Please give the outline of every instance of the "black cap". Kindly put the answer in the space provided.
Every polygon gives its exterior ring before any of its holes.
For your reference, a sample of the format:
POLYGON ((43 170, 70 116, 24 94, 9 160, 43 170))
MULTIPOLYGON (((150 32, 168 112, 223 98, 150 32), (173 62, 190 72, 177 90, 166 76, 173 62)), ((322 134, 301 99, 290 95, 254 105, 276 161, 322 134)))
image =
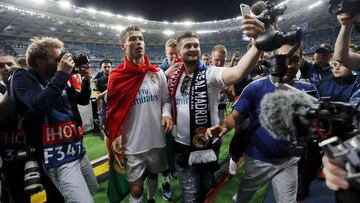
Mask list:
POLYGON ((332 53, 332 49, 330 45, 325 43, 323 43, 316 49, 315 53, 320 52, 328 53, 332 53))

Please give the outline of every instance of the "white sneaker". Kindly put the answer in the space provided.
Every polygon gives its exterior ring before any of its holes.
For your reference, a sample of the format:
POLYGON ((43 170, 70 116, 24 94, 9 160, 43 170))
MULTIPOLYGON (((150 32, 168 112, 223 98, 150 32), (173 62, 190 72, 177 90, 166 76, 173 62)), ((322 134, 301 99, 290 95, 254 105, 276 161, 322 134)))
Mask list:
POLYGON ((237 170, 237 163, 236 162, 231 159, 233 158, 230 158, 229 165, 229 172, 231 175, 235 175, 237 170))
POLYGON ((235 194, 232 198, 232 202, 235 203, 236 203, 237 199, 237 193, 235 193, 235 194))

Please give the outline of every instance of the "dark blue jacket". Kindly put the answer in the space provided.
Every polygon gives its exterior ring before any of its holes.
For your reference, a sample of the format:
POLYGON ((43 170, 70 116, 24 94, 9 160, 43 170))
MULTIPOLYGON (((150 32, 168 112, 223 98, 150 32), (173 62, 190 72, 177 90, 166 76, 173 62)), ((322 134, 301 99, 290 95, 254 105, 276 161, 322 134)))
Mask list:
POLYGON ((303 68, 300 69, 301 73, 301 78, 304 79, 309 79, 311 83, 317 85, 321 80, 326 79, 332 77, 332 68, 329 64, 327 68, 323 70, 322 68, 316 65, 316 63, 312 63, 306 62, 303 67, 303 68))
MULTIPOLYGON (((64 139, 64 135, 68 135, 78 130, 77 128, 82 125, 80 114, 77 107, 77 104, 85 105, 89 104, 91 92, 89 81, 83 81, 81 91, 79 92, 69 85, 69 77, 66 73, 58 71, 47 83, 41 80, 33 69, 27 70, 19 70, 14 74, 13 79, 15 98, 17 111, 23 116, 25 115, 22 127, 24 128, 28 145, 36 148, 37 156, 44 158, 45 153, 44 149, 46 138, 49 139, 49 131, 54 135, 50 140, 51 142, 52 151, 47 150, 47 154, 53 153, 51 159, 58 159, 52 163, 48 163, 51 168, 72 160, 62 157, 62 154, 54 154, 59 149, 60 144, 63 151, 69 150, 70 155, 74 154, 74 158, 84 154, 82 143, 82 137, 76 135, 76 139, 70 139, 63 143, 58 142, 60 133, 64 139), (62 125, 62 132, 58 131, 57 124, 62 125), (55 129, 51 126, 56 125, 55 129), (76 148, 77 151, 72 151, 76 148)), ((53 160, 48 161, 52 162, 53 160)))
POLYGON ((331 97, 330 101, 348 102, 353 94, 359 87, 359 85, 357 81, 355 76, 351 76, 350 78, 344 79, 334 78, 333 76, 329 78, 324 80, 323 80, 318 83, 317 88, 319 92, 321 97, 331 97))
POLYGON ((170 66, 168 62, 168 60, 169 59, 165 58, 160 66, 161 69, 165 72, 170 66))

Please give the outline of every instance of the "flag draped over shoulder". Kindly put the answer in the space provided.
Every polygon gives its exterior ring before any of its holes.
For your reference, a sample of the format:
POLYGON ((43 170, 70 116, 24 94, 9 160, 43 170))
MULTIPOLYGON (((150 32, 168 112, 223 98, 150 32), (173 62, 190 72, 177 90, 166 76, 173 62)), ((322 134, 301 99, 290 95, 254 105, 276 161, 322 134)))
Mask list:
POLYGON ((124 63, 120 65, 111 71, 109 78, 108 86, 107 105, 106 128, 109 133, 109 140, 110 146, 113 141, 118 135, 122 133, 122 126, 130 109, 132 104, 141 85, 147 71, 156 72, 160 71, 159 67, 155 66, 151 64, 146 56, 144 56, 145 64, 132 64, 125 56, 124 63))
MULTIPOLYGON (((160 70, 158 67, 151 64, 146 56, 144 56, 144 64, 132 64, 125 56, 124 63, 112 70, 110 74, 108 84, 107 107, 107 113, 105 126, 108 131, 108 148, 110 153, 109 170, 107 195, 110 203, 119 202, 126 197, 129 192, 129 186, 125 176, 124 161, 123 156, 116 156, 113 152, 112 154, 111 144, 118 135, 122 134, 122 126, 126 118, 138 91, 143 81, 147 71, 156 72, 160 70)), ((122 146, 126 146, 124 142, 122 146)))

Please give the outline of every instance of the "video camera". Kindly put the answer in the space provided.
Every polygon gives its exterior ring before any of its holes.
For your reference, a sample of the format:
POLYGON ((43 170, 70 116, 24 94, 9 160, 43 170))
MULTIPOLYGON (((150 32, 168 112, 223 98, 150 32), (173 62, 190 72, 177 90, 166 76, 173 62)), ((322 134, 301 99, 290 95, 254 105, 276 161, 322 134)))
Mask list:
POLYGON ((343 13, 348 13, 353 16, 359 13, 360 11, 360 1, 356 0, 330 0, 329 2, 330 6, 329 11, 331 14, 335 14, 337 15, 343 13))
POLYGON ((286 6, 280 7, 274 7, 274 3, 268 2, 260 1, 256 3, 251 7, 252 14, 253 13, 257 19, 264 23, 266 31, 256 39, 256 45, 259 50, 266 51, 272 51, 279 48, 284 44, 289 42, 293 44, 296 42, 301 40, 302 33, 300 28, 296 28, 286 33, 281 32, 275 29, 273 24, 275 23, 278 16, 283 15, 287 7, 286 6))
POLYGON ((277 17, 284 14, 284 13, 287 8, 286 6, 283 6, 275 8, 274 3, 272 3, 268 1, 264 2, 265 1, 258 1, 258 2, 254 4, 251 8, 252 13, 256 16, 257 20, 258 19, 265 24, 265 28, 267 29, 268 28, 275 22, 277 17))
POLYGON ((302 137, 319 142, 319 146, 325 151, 327 155, 337 161, 338 164, 344 166, 348 172, 347 178, 352 185, 360 189, 360 132, 358 128, 360 116, 360 110, 349 103, 337 102, 332 102, 325 99, 319 101, 316 108, 303 107, 297 108, 295 115, 296 123, 298 124, 297 129, 307 129, 300 133, 298 138, 299 140, 304 139, 302 137), (309 133, 309 129, 313 129, 315 136, 314 136, 309 133), (323 130, 326 125, 327 131, 323 130))
MULTIPOLYGON (((89 58, 87 54, 81 54, 77 57, 72 56, 74 57, 72 57, 75 64, 75 67, 73 69, 71 74, 77 74, 79 71, 79 67, 80 67, 84 65, 89 64, 90 62, 89 58)), ((60 61, 65 54, 70 52, 62 52, 58 58, 58 61, 60 61)))
MULTIPOLYGON (((359 15, 360 11, 360 1, 358 0, 329 0, 330 7, 329 10, 330 13, 336 15, 343 13, 348 13, 353 17, 359 15)), ((355 24, 355 28, 360 34, 360 17, 356 20, 355 24)))

